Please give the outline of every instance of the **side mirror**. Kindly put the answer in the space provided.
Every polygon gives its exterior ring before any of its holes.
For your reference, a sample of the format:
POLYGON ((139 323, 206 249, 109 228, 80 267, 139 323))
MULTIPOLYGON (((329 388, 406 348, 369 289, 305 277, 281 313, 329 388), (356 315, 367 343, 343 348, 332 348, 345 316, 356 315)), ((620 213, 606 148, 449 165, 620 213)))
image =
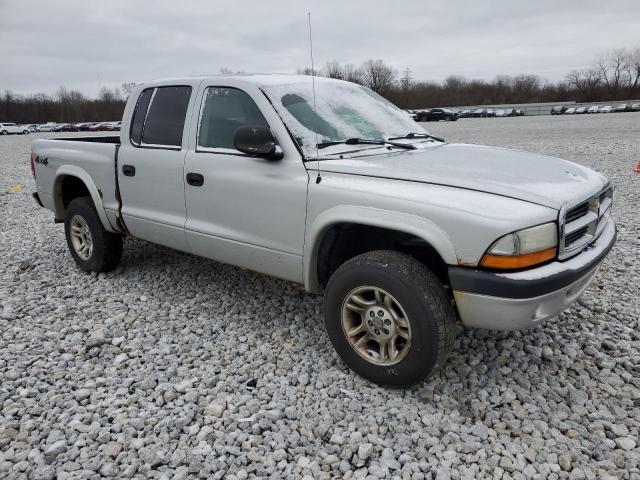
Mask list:
POLYGON ((279 159, 284 156, 278 147, 269 128, 261 126, 246 126, 240 127, 236 130, 233 143, 236 150, 250 155, 272 159, 279 159))

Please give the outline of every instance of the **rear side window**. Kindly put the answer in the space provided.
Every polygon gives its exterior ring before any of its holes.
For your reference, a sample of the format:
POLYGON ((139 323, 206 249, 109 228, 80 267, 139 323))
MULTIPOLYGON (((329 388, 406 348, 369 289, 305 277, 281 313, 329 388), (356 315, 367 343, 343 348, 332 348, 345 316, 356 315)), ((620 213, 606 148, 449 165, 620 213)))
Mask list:
POLYGON ((141 143, 143 126, 149 104, 154 91, 154 89, 145 89, 139 97, 133 114, 131 127, 130 138, 135 145, 139 145, 141 143))
POLYGON ((192 89, 188 86, 170 86, 146 89, 140 96, 133 116, 130 136, 133 144, 145 146, 181 147, 187 109, 192 89))
POLYGON ((251 97, 245 92, 236 88, 224 87, 209 87, 205 93, 198 133, 198 147, 212 148, 235 149, 233 142, 236 130, 240 127, 247 126, 259 126, 268 127, 268 123, 251 97))
POLYGON ((149 145, 176 146, 181 146, 186 114, 187 109, 191 92, 191 87, 187 86, 174 86, 157 88, 151 102, 143 130, 142 143, 149 145))

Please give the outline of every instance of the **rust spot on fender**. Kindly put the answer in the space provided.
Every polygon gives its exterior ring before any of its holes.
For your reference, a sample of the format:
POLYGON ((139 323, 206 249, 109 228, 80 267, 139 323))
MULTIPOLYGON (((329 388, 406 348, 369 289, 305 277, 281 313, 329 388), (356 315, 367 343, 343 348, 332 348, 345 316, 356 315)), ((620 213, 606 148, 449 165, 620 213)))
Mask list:
POLYGON ((472 262, 466 261, 460 258, 458 258, 457 261, 457 263, 459 266, 474 267, 476 266, 476 264, 472 262))

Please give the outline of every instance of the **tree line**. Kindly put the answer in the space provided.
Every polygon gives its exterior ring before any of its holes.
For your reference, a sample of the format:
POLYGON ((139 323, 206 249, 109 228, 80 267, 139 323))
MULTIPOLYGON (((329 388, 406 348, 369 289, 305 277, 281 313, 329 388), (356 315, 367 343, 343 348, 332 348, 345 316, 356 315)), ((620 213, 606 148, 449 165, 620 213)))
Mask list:
MULTIPOLYGON (((453 75, 440 82, 415 80, 409 67, 400 73, 382 60, 368 60, 360 65, 341 64, 334 60, 329 62, 314 74, 344 80, 367 86, 399 106, 406 109, 432 107, 577 101, 582 102, 609 101, 640 98, 640 47, 615 49, 598 56, 590 67, 569 72, 563 81, 549 82, 536 75, 526 74, 514 76, 499 75, 492 80, 470 79, 460 76, 453 75)), ((0 98, 0 120, 21 123, 108 121, 121 119, 126 99, 136 83, 124 83, 121 88, 110 89, 103 86, 96 98, 88 98, 80 92, 62 87, 52 96, 41 94, 25 96, 6 91, 0 98)), ((232 74, 231 70, 223 67, 220 71, 224 76, 232 74)), ((299 69, 298 73, 311 74, 311 69, 299 69)))
POLYGON ((40 93, 28 96, 16 95, 7 90, 0 98, 0 121, 13 122, 23 124, 37 124, 49 122, 66 123, 71 123, 95 121, 112 121, 121 120, 126 100, 135 83, 124 83, 121 88, 112 89, 105 87, 101 88, 97 98, 89 98, 78 91, 60 87, 53 96, 40 93))
MULTIPOLYGON (((629 49, 615 49, 598 56, 590 67, 569 72, 563 81, 549 82, 536 75, 526 74, 514 76, 500 75, 491 80, 470 79, 453 74, 441 82, 415 80, 410 69, 406 68, 401 74, 382 60, 369 60, 358 66, 351 64, 341 65, 335 60, 329 62, 314 74, 354 82, 368 87, 403 108, 413 108, 549 102, 565 102, 569 101, 584 102, 609 101, 640 98, 640 47, 629 49)), ((311 69, 299 69, 299 73, 311 74, 311 69)))

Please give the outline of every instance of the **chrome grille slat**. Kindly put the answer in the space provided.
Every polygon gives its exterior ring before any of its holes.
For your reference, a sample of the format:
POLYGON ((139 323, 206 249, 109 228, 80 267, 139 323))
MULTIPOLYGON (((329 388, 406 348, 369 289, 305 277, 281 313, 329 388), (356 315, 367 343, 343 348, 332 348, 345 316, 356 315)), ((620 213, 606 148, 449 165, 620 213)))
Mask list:
POLYGON ((598 220, 598 216, 595 212, 588 211, 585 215, 565 224, 565 236, 583 228, 584 227, 598 220))
POLYGON ((577 240, 586 234, 588 229, 588 226, 583 226, 582 228, 578 229, 573 232, 566 235, 565 236, 565 246, 569 246, 577 240))
POLYGON ((588 213, 589 209, 589 202, 587 201, 573 208, 567 212, 565 219, 566 223, 570 223, 588 213))

